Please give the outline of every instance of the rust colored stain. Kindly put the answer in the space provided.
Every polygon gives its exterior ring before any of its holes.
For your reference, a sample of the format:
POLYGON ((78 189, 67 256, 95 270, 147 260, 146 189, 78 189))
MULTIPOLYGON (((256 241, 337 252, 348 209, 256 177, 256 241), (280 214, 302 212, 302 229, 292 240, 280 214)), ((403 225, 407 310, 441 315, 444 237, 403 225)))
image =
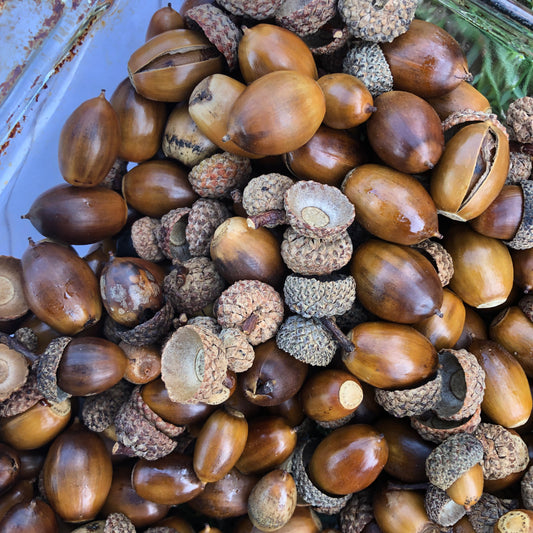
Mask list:
MULTIPOLYGON (((9 145, 12 138, 13 139, 21 130, 21 126, 20 122, 17 122, 10 132, 8 139, 0 148, 0 154, 2 154, 9 145)), ((24 121, 25 117, 23 117, 24 121)))
POLYGON ((4 98, 15 83, 18 78, 22 73, 25 66, 25 62, 21 65, 17 65, 9 74, 7 78, 4 82, 0 84, 0 100, 4 98))

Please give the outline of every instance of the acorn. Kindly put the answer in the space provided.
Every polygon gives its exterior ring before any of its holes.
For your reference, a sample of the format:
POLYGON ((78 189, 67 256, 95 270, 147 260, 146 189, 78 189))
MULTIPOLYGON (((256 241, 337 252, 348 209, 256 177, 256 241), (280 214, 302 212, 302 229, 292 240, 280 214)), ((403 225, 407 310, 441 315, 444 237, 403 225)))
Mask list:
POLYGON ((453 347, 455 349, 459 349, 468 348, 469 344, 475 339, 488 339, 487 326, 482 318, 472 307, 465 305, 465 320, 463 329, 461 335, 456 343, 453 347))
POLYGON ((101 437, 83 427, 79 422, 75 422, 71 427, 56 438, 48 451, 43 467, 43 479, 45 494, 55 512, 65 521, 75 523, 93 519, 103 506, 111 485, 113 471, 110 456, 101 437))
POLYGON ((102 306, 98 286, 98 280, 86 262, 78 256, 73 249, 53 242, 43 241, 36 243, 31 242, 21 258, 23 275, 23 290, 30 309, 44 322, 57 331, 66 335, 73 335, 98 322, 101 316, 102 306))
POLYGON ((85 101, 68 117, 61 130, 59 141, 58 155, 60 172, 67 183, 77 186, 90 187, 97 185, 103 181, 117 159, 120 142, 120 126, 118 117, 110 103, 105 99, 105 90, 99 96, 85 101))
POLYGON ((28 533, 57 533, 59 527, 56 515, 50 505, 42 500, 36 498, 27 503, 23 502, 19 503, 13 506, 0 521, 0 529, 4 531, 24 531, 28 533))
POLYGON ((515 282, 524 293, 530 292, 533 288, 533 248, 522 250, 517 250, 511 249, 510 251, 513 264, 514 280, 515 282))
POLYGON ((357 285, 357 298, 365 308, 377 316, 385 320, 408 324, 416 322, 436 314, 440 316, 443 296, 442 285, 432 264, 419 252, 413 248, 375 239, 370 239, 358 247, 352 257, 350 269, 357 285))
POLYGON ((246 83, 248 84, 268 73, 280 70, 290 70, 300 72, 316 80, 318 78, 317 69, 314 58, 308 46, 298 35, 284 28, 271 24, 261 23, 249 28, 244 26, 243 30, 244 34, 239 43, 238 50, 238 56, 240 71, 246 83))
POLYGON ((309 464, 309 474, 312 480, 319 488, 328 493, 336 495, 344 495, 360 491, 372 484, 384 467, 388 456, 388 447, 384 436, 369 425, 361 424, 353 424, 344 426, 334 430, 327 436, 321 440, 312 455, 309 464))
POLYGON ((431 169, 437 164, 443 152, 445 143, 440 119, 434 109, 420 97, 405 91, 388 91, 375 98, 374 104, 377 109, 366 122, 368 138, 371 146, 376 153, 386 164, 399 171, 409 174, 421 173, 431 169))
POLYGON ((154 12, 150 19, 146 33, 145 39, 148 40, 157 35, 166 31, 176 29, 185 28, 185 23, 183 18, 180 13, 173 8, 170 1, 167 6, 163 6, 154 12))
POLYGON ((161 360, 160 349, 155 345, 134 346, 134 345, 121 341, 118 345, 122 350, 126 357, 126 368, 123 376, 125 380, 137 385, 148 383, 153 381, 160 375, 161 367, 161 360))
POLYGON ((29 363, 24 355, 18 351, 10 348, 5 344, 1 342, 0 347, 0 366, 1 370, 0 379, 0 401, 6 400, 14 392, 21 389, 27 380, 29 371, 29 363))
POLYGON ((4 493, 0 499, 0 519, 1 521, 8 511, 16 505, 22 503, 29 503, 34 496, 35 491, 34 488, 34 482, 27 479, 19 479, 14 485, 14 486, 4 493))
POLYGON ((224 139, 231 140, 245 150, 261 155, 277 155, 297 149, 308 141, 319 128, 325 113, 325 99, 320 87, 313 78, 294 70, 281 70, 268 73, 251 83, 239 96, 231 110, 228 125, 228 130, 224 139))
POLYGON ((19 478, 21 465, 19 454, 15 449, 4 443, 0 443, 0 494, 3 494, 13 487, 15 483, 19 478))
POLYGON ((419 243, 432 237, 439 237, 437 210, 431 197, 418 180, 411 176, 382 165, 374 164, 367 164, 359 166, 348 172, 342 186, 344 193, 355 206, 357 222, 376 237, 399 244, 410 245, 419 243))
POLYGON ((2 273, 0 275, 0 331, 10 332, 10 325, 14 325, 18 319, 23 317, 28 311, 28 305, 24 297, 21 259, 10 256, 0 255, 0 269, 2 273))
POLYGON ((428 339, 412 327, 407 325, 384 322, 366 322, 356 326, 348 333, 348 337, 355 346, 355 350, 343 353, 342 359, 349 371, 362 381, 378 388, 391 389, 398 389, 415 386, 436 373, 438 361, 437 353, 434 347, 428 339))
POLYGON ((177 533, 195 533, 195 532, 189 522, 185 519, 178 515, 172 515, 161 520, 157 522, 155 526, 164 527, 170 527, 175 529, 177 533))

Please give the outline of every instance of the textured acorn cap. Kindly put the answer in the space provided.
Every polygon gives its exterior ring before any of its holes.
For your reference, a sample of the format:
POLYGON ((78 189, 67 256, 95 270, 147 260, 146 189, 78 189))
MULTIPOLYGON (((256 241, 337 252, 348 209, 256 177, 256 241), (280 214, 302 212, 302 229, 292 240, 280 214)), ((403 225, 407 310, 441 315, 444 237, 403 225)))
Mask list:
POLYGON ((97 521, 93 521, 85 524, 71 531, 71 533, 104 533, 104 528, 106 523, 105 520, 99 520, 97 521))
POLYGON ((363 82, 373 97, 392 90, 393 86, 393 80, 391 71, 382 50, 377 43, 361 41, 354 44, 347 53, 343 61, 342 72, 355 76, 363 82))
POLYGON ((337 345, 333 337, 330 333, 319 321, 312 318, 307 319, 298 315, 294 315, 287 318, 283 324, 279 328, 276 338, 276 343, 278 347, 297 359, 313 366, 327 366, 333 358, 337 349, 337 345))
POLYGON ((159 226, 156 232, 156 236, 159 247, 165 256, 169 259, 177 259, 181 261, 188 259, 190 256, 185 235, 185 230, 187 223, 187 217, 191 209, 187 207, 173 209, 161 217, 159 226))
POLYGON ((227 360, 222 342, 217 335, 204 327, 192 325, 186 325, 177 329, 164 344, 161 356, 161 377, 164 382, 171 400, 178 402, 191 403, 208 402, 221 388, 227 372, 227 360))
POLYGON ((311 34, 315 32, 336 14, 336 10, 337 4, 336 0, 284 0, 275 13, 275 19, 277 24, 295 33, 300 36, 311 34))
POLYGON ((335 17, 322 26, 319 30, 312 34, 302 36, 302 40, 307 44, 313 55, 318 62, 318 66, 328 72, 337 72, 341 70, 342 62, 348 48, 348 44, 352 38, 348 29, 337 14, 335 17))
POLYGON ((441 399, 433 408, 438 417, 445 420, 460 420, 470 417, 482 403, 485 390, 485 372, 474 355, 464 349, 458 350, 446 349, 439 352, 439 373, 442 377, 441 399))
POLYGON ((303 235, 329 240, 335 239, 341 233, 347 229, 354 220, 355 216, 355 208, 348 198, 336 187, 312 181, 298 181, 285 192, 284 203, 288 222, 296 231, 303 235))
POLYGON ((313 277, 305 277, 296 274, 292 274, 286 277, 283 290, 286 304, 294 312, 306 318, 314 317, 318 318, 343 314, 351 308, 356 296, 356 285, 353 276, 341 274, 334 274, 323 278, 313 277))
POLYGON ((47 347, 45 351, 36 361, 35 366, 37 378, 37 386, 46 399, 53 402, 60 402, 70 397, 71 395, 59 388, 57 384, 57 369, 61 360, 64 350, 73 338, 64 336, 53 339, 47 347))
POLYGON ((453 259, 443 245, 430 239, 427 239, 412 246, 417 249, 430 259, 430 261, 434 266, 443 287, 448 285, 454 273, 453 259))
POLYGON ((255 0, 252 2, 248 0, 218 0, 217 3, 229 12, 238 16, 242 16, 257 20, 263 20, 272 17, 281 4, 283 0, 255 0))
MULTIPOLYGON (((336 429, 345 425, 355 416, 355 412, 354 412, 336 420, 322 421, 315 420, 316 425, 320 427, 325 429, 330 430, 336 429)), ((362 395, 362 390, 360 394, 362 395)))
POLYGON ((523 180, 517 184, 522 188, 523 198, 523 213, 521 221, 517 231, 513 239, 505 243, 510 247, 519 250, 533 248, 533 180, 523 180))
POLYGON ((29 409, 44 397, 37 384, 37 377, 35 369, 31 368, 25 382, 22 387, 13 392, 4 400, 0 402, 0 418, 3 418, 17 415, 29 409))
POLYGON ((520 484, 521 490, 521 496, 524 506, 528 509, 533 510, 533 468, 531 465, 522 477, 520 484))
POLYGON ((451 436, 432 450, 426 459, 426 474, 430 483, 444 490, 448 489, 453 483, 474 466, 483 461, 483 447, 480 441, 472 435, 467 433, 462 433, 451 436))
POLYGON ((250 344, 255 346, 268 340, 274 336, 283 320, 284 306, 281 296, 270 284, 257 280, 239 280, 223 291, 217 302, 216 314, 218 322, 223 328, 239 328, 245 333, 250 344))
POLYGON ((20 389, 25 383, 27 379, 29 371, 29 366, 25 357, 19 352, 9 348, 4 344, 0 343, 0 401, 6 400, 14 392, 20 389))
POLYGON ((216 335, 220 334, 222 328, 214 317, 208 316, 199 315, 191 318, 187 321, 187 325, 191 325, 200 326, 207 329, 216 335))
POLYGON ((531 157, 528 153, 514 152, 514 151, 510 153, 510 162, 509 169, 505 184, 515 184, 523 180, 528 180, 531 175, 533 168, 533 162, 531 157))
POLYGON ((478 406, 474 414, 469 418, 458 421, 449 421, 441 419, 431 412, 409 418, 411 425, 419 434, 424 439, 436 443, 440 443, 453 435, 461 433, 472 433, 477 427, 481 421, 481 406, 478 406))
POLYGON ((529 96, 525 96, 515 100, 509 104, 506 116, 506 121, 512 138, 522 143, 529 143, 533 142, 533 97, 529 96))
POLYGON ((524 471, 528 465, 529 461, 529 454, 527 445, 521 437, 517 434, 508 430, 500 425, 482 422, 472 434, 481 442, 484 450, 483 462, 482 463, 484 478, 490 480, 503 478, 513 473, 524 471))
POLYGON ((0 255, 0 322, 18 318, 24 315, 29 309, 28 305, 24 296, 22 276, 22 268, 20 259, 10 256, 0 255))
POLYGON ((29 327, 21 327, 16 330, 13 335, 14 339, 19 342, 27 349, 32 352, 34 352, 38 349, 39 345, 39 339, 33 330, 29 327))
POLYGON ((154 526, 147 529, 146 529, 144 533, 176 533, 175 529, 171 527, 161 526, 154 526))
POLYGON ((185 236, 188 246, 189 252, 191 256, 209 256, 211 240, 216 229, 223 221, 230 217, 230 213, 226 206, 220 201, 215 199, 200 198, 194 202, 188 215, 187 222, 185 229, 185 236))
POLYGON ((285 229, 283 240, 281 244, 281 256, 288 268, 294 272, 304 275, 327 275, 347 265, 351 258, 353 250, 353 245, 347 231, 341 232, 335 239, 327 241, 319 238, 308 237, 300 234, 291 227, 285 229))
POLYGON ((120 512, 116 512, 108 515, 105 521, 104 533, 136 533, 136 528, 127 516, 120 512))
POLYGON ((339 517, 342 533, 361 533, 365 526, 372 521, 374 517, 371 498, 367 490, 363 490, 352 495, 347 503, 340 512, 339 517))
POLYGON ((165 256, 159 247, 156 234, 160 225, 159 219, 146 216, 135 221, 131 227, 131 238, 133 246, 138 256, 146 260, 156 262, 164 260, 165 256))
POLYGON ((220 331, 219 336, 223 344, 225 350, 228 363, 228 369, 237 372, 243 372, 252 366, 255 356, 255 352, 252 345, 248 341, 246 336, 240 329, 234 328, 225 328, 220 331))
POLYGON ((380 405, 389 413, 398 418, 419 415, 430 410, 439 402, 441 393, 441 374, 437 373, 435 377, 429 381, 417 387, 403 390, 391 390, 375 389, 375 400, 380 405))
POLYGON ((457 523, 466 513, 465 507, 456 503, 449 497, 445 491, 429 483, 424 499, 425 508, 429 518, 440 526, 449 527, 457 523))
POLYGON ((442 122, 442 128, 445 133, 452 128, 459 125, 471 122, 489 122, 494 126, 500 129, 508 139, 509 136, 506 127, 498 120, 498 116, 494 113, 481 111, 475 111, 467 109, 454 112, 447 116, 442 122))
POLYGON ((469 511, 468 518, 476 533, 492 532, 494 526, 500 517, 509 511, 518 507, 518 501, 514 500, 502 499, 488 493, 483 493, 478 502, 471 507, 469 511))
POLYGON ((370 0, 338 0, 338 7, 339 12, 353 36, 358 39, 375 42, 389 42, 399 35, 406 32, 415 15, 415 11, 418 4, 417 0, 389 0, 382 2, 374 2, 370 0))

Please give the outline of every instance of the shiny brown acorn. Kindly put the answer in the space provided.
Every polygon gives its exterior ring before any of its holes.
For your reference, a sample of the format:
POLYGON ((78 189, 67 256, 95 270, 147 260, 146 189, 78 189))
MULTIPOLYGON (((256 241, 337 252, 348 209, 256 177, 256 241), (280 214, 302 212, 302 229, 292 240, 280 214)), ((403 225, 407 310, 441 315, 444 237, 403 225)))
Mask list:
POLYGON ((390 91, 381 94, 374 100, 374 104, 377 109, 366 122, 368 138, 371 146, 376 153, 386 164, 399 171, 409 174, 421 173, 431 169, 437 164, 443 152, 445 143, 440 118, 432 107, 423 99, 411 93, 404 91, 390 91))
POLYGON ((419 252, 413 248, 375 239, 370 239, 358 247, 354 253, 350 266, 350 271, 356 282, 358 299, 365 308, 382 319, 394 322, 409 324, 417 322, 434 314, 440 315, 440 306, 442 305, 443 293, 442 285, 432 264, 419 252))
POLYGON ((146 41, 163 32, 175 29, 185 28, 185 23, 183 18, 180 13, 175 10, 169 1, 168 6, 164 6, 155 11, 150 19, 145 37, 146 41))
POLYGON ((149 383, 157 379, 161 371, 161 355, 159 346, 152 344, 146 344, 138 346, 121 341, 118 345, 124 352, 127 360, 126 367, 123 378, 133 384, 140 385, 149 383))
POLYGON ((268 73, 280 70, 291 70, 300 72, 317 80, 317 69, 314 58, 307 44, 296 34, 282 27, 265 23, 261 23, 251 27, 246 27, 242 30, 244 34, 239 42, 238 51, 238 56, 240 71, 246 83, 250 83, 268 73))
POLYGON ((31 310, 40 319, 58 332, 68 335, 73 335, 100 321, 102 309, 102 303, 100 298, 97 278, 88 265, 72 248, 48 241, 35 242, 31 241, 29 246, 23 254, 21 259, 23 272, 23 286, 25 297, 31 310))
POLYGON ((321 440, 312 455, 308 466, 310 479, 323 491, 335 495, 345 495, 362 490, 372 484, 383 469, 388 457, 388 447, 384 436, 371 426, 364 424, 349 424, 334 430, 321 440))
POLYGON ((72 426, 56 438, 48 451, 43 467, 43 483, 46 496, 50 504, 59 517, 68 522, 81 522, 94 518, 100 510, 104 503, 111 486, 113 471, 110 455, 103 441, 99 435, 84 428, 79 422, 75 422, 72 426))
POLYGON ((121 140, 117 156, 126 161, 139 162, 152 158, 157 152, 161 143, 161 139, 167 116, 167 111, 164 103, 145 98, 136 92, 129 78, 125 78, 116 88, 111 97, 110 102, 117 115, 120 124, 121 140))
POLYGON ((60 530, 56 515, 48 503, 38 498, 34 498, 29 502, 22 502, 13 506, 0 521, 0 530, 14 532, 23 531, 27 533, 55 533, 60 530))
POLYGON ((384 165, 372 164, 366 164, 357 167, 349 171, 343 184, 343 192, 355 206, 356 220, 368 231, 379 238, 400 244, 409 245, 415 244, 432 237, 439 236, 437 210, 431 197, 419 181, 410 175, 395 170, 384 165))
POLYGON ((122 193, 128 205, 146 216, 159 218, 173 209, 192 206, 198 196, 193 190, 187 178, 188 170, 176 161, 168 160, 149 160, 134 167, 125 174, 122 183, 122 193))
POLYGON ((120 143, 120 126, 118 118, 113 108, 105 97, 105 90, 98 97, 92 98, 84 102, 68 117, 61 130, 59 141, 58 155, 60 172, 65 180, 72 185, 86 187, 95 186, 102 182, 116 160, 120 143))
POLYGON ((20 469, 20 460, 19 453, 12 447, 4 443, 0 443, 0 495, 11 489, 19 477, 20 469))
POLYGON ((456 349, 461 349, 463 348, 468 349, 469 344, 476 339, 487 339, 488 337, 487 326, 484 320, 473 308, 468 305, 465 305, 465 319, 463 329, 459 338, 453 348, 456 349))
POLYGON ((188 98, 195 85, 206 76, 223 70, 224 61, 221 55, 201 33, 187 29, 173 29, 154 36, 134 52, 130 57, 127 65, 129 77, 136 91, 147 99, 166 102, 178 102, 188 98))
POLYGON ((524 293, 529 293, 533 288, 533 248, 522 250, 517 250, 511 249, 510 251, 513 264, 514 278, 515 282, 524 293))
POLYGON ((432 98, 427 98, 427 100, 436 111, 441 119, 444 120, 453 113, 468 110, 478 111, 484 113, 490 113, 491 107, 487 98, 472 85, 465 81, 461 81, 457 87, 451 91, 440 96, 432 98))
POLYGON ((414 19, 409 26, 408 30, 390 42, 381 44, 381 48, 389 66, 393 77, 395 89, 411 92, 423 98, 436 97, 450 92, 462 81, 472 81, 472 76, 469 71, 466 57, 458 42, 445 30, 430 22, 418 19, 414 19))
POLYGON ((34 481, 27 479, 19 479, 12 488, 2 495, 0 499, 0 521, 4 517, 11 508, 20 503, 29 503, 33 497, 35 492, 34 487, 34 481))
POLYGON ((229 117, 227 134, 224 139, 231 140, 243 149, 261 155, 279 155, 297 149, 308 141, 315 134, 323 119, 325 112, 325 100, 322 90, 314 79, 297 71, 281 70, 268 73, 251 83, 236 100, 229 117))
POLYGON ((407 325, 384 322, 365 322, 356 326, 348 333, 348 337, 355 346, 355 350, 343 353, 342 359, 349 371, 362 381, 376 387, 386 389, 398 389, 417 385, 436 373, 438 362, 437 353, 434 347, 427 338, 412 327, 407 325))
POLYGON ((35 199, 28 212, 22 218, 28 219, 39 232, 46 237, 66 244, 79 245, 92 244, 117 234, 127 223, 128 207, 123 197, 116 192, 108 188, 99 186, 91 187, 76 187, 66 184, 60 184, 46 190, 35 199))

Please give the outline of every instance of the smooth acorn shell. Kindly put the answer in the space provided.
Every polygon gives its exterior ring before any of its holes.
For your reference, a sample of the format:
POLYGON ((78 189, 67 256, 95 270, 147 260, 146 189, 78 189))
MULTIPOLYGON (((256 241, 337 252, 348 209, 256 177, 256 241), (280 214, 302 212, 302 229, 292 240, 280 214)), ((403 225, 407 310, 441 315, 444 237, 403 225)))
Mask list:
POLYGON ((87 187, 98 185, 106 177, 117 157, 120 144, 120 126, 118 118, 111 104, 106 100, 104 90, 99 96, 85 101, 70 115, 63 126, 60 134, 58 154, 60 172, 65 180, 72 185, 87 187))
POLYGON ((453 113, 468 110, 479 111, 483 113, 490 113, 491 109, 490 103, 484 95, 469 83, 465 81, 461 81, 457 87, 451 91, 440 96, 432 98, 428 98, 427 100, 437 112, 442 121, 453 113))
POLYGON ((504 184, 509 168, 509 143, 501 129, 487 121, 469 124, 463 127, 447 142, 442 156, 432 174, 430 184, 430 193, 437 207, 439 213, 460 221, 471 220, 479 215, 496 199, 504 184), (488 145, 494 145, 489 152, 488 145))
POLYGON ((416 244, 426 239, 438 235, 438 219, 436 207, 431 197, 421 183, 412 176, 379 164, 367 164, 356 167, 347 174, 343 186, 343 192, 355 206, 356 220, 368 231, 379 238, 400 244, 409 245, 416 244))
POLYGON ((121 133, 121 141, 117 156, 125 161, 140 162, 149 159, 156 154, 161 144, 161 139, 167 116, 167 111, 164 103, 145 98, 136 92, 130 80, 126 77, 117 87, 110 98, 110 102, 118 116, 121 133))
POLYGON ((244 34, 239 42, 238 55, 240 71, 246 83, 250 83, 264 75, 274 71, 283 70, 291 70, 300 72, 315 79, 318 77, 316 64, 310 49, 298 35, 282 27, 271 24, 261 23, 252 27, 244 29, 244 34))
POLYGON ((368 137, 371 146, 384 163, 399 171, 409 174, 421 173, 433 168, 439 160, 444 149, 445 142, 440 119, 434 109, 423 99, 411 93, 404 91, 391 91, 380 94, 374 101, 374 105, 377 109, 366 122, 368 137))
POLYGON ((14 448, 4 443, 0 443, 0 494, 2 494, 9 490, 15 483, 19 477, 21 465, 19 454, 14 448))
POLYGON ((533 377, 533 323, 523 312, 518 306, 510 306, 499 313, 492 321, 489 328, 489 334, 491 339, 497 342, 514 356, 522 366, 528 377, 533 377))
POLYGON ((380 46, 391 70, 395 89, 411 92, 423 98, 440 96, 453 90, 461 81, 471 79, 465 55, 458 42, 446 31, 433 23, 415 18, 411 23, 407 31, 390 42, 383 42, 380 46))
POLYGON ((482 410, 494 423, 499 424, 507 428, 512 428, 520 426, 526 422, 531 415, 532 407, 532 397, 526 374, 519 362, 506 350, 496 342, 489 340, 474 340, 469 347, 469 351, 474 354, 485 373, 485 380, 486 388, 481 406, 482 410))
POLYGON ((463 329, 459 338, 453 348, 458 350, 463 348, 468 349, 469 344, 476 339, 488 339, 487 325, 481 316, 469 305, 465 305, 465 319, 463 329))
POLYGON ((483 468, 480 463, 477 463, 455 480, 446 490, 447 495, 456 503, 463 506, 468 510, 469 509, 478 502, 484 490, 483 468))
POLYGON ((361 424, 350 424, 334 430, 321 441, 313 452, 308 467, 310 477, 315 484, 325 492, 336 495, 344 495, 362 490, 372 484, 383 469, 388 457, 388 447, 384 436, 369 425, 361 424))
POLYGON ((362 143, 349 133, 342 130, 337 130, 322 124, 309 141, 299 148, 283 154, 283 161, 293 175, 302 180, 311 180, 333 186, 339 186, 349 171, 367 161, 367 155, 362 143))
POLYGON ((266 74, 249 85, 236 100, 229 117, 227 137, 243 149, 261 155, 279 155, 296 149, 305 144, 317 132, 325 113, 325 99, 320 87, 314 79, 297 71, 281 70, 266 74))
POLYGON ((347 335, 355 346, 355 351, 343 353, 343 361, 349 371, 359 379, 375 387, 386 389, 398 389, 415 386, 436 373, 438 362, 437 352, 434 347, 426 337, 410 326, 385 322, 366 322, 355 326, 347 335))
POLYGON ((127 223, 128 207, 123 197, 113 190, 103 187, 77 187, 66 184, 60 184, 45 191, 36 198, 32 204, 28 213, 24 215, 41 234, 51 239, 68 244, 81 245, 95 243, 118 233, 127 223))
POLYGON ((296 430, 283 418, 279 416, 261 416, 250 421, 248 427, 248 436, 244 449, 235 466, 242 474, 262 474, 282 464, 294 450, 297 439, 296 430))
POLYGON ((129 206, 147 216, 159 218, 173 209, 192 206, 198 196, 193 190, 187 178, 188 171, 181 165, 174 161, 168 160, 153 160, 144 162, 134 167, 124 175, 122 186, 123 195, 129 206))
POLYGON ((168 6, 164 6, 154 12, 149 22, 145 38, 147 40, 151 39, 154 36, 169 30, 184 28, 185 24, 184 20, 180 13, 175 10, 169 1, 168 6))
POLYGON ((58 386, 64 391, 74 396, 86 396, 101 393, 119 382, 123 377, 126 367, 126 357, 122 349, 114 343, 103 338, 85 336, 78 338, 72 339, 63 352, 57 371, 57 378, 58 386))
POLYGON ((49 504, 42 500, 36 498, 28 502, 22 502, 13 506, 0 521, 0 530, 6 532, 45 533, 57 533, 59 530, 58 522, 54 511, 49 504))
POLYGON ((204 485, 197 477, 193 469, 191 456, 175 452, 152 462, 141 458, 134 466, 132 472, 132 485, 138 495, 147 500, 162 504, 175 505, 187 502, 202 492, 204 485))
POLYGON ((246 443, 248 432, 248 424, 243 414, 234 410, 221 408, 214 412, 203 424, 194 447, 193 460, 194 471, 200 480, 206 483, 218 481, 224 477, 235 465, 243 451, 246 443))
POLYGON ((31 501, 34 496, 35 491, 34 488, 34 482, 27 479, 19 479, 14 486, 4 493, 0 499, 0 520, 2 520, 9 510, 19 503, 27 503, 31 501))
POLYGON ((447 231, 443 244, 452 257, 454 268, 454 273, 449 284, 449 288, 466 303, 475 308, 490 308, 504 303, 511 292, 513 284, 513 268, 511 256, 506 246, 499 240, 484 236, 474 231, 464 224, 457 224, 447 231))
POLYGON ((32 312, 41 320, 60 333, 68 335, 73 335, 100 321, 102 309, 102 304, 99 293, 98 280, 86 262, 71 248, 50 241, 43 241, 38 243, 31 243, 22 256, 23 280, 23 286, 25 297, 32 312))
POLYGON ((436 271, 429 261, 418 251, 410 247, 391 243, 375 239, 371 239, 358 247, 353 255, 350 267, 351 273, 355 279, 357 288, 357 298, 366 309, 384 320, 409 324, 417 322, 434 314, 440 314, 439 308, 442 304, 443 290, 436 271))
POLYGON ((510 251, 513 264, 514 278, 515 283, 526 293, 530 292, 533 288, 533 248, 522 250, 517 250, 511 249, 510 251))
POLYGON ((111 486, 113 470, 110 456, 104 443, 100 436, 86 429, 78 422, 56 438, 48 451, 43 467, 43 477, 45 493, 47 498, 55 512, 64 520, 68 522, 82 522, 94 518, 100 510, 104 503, 111 486))
POLYGON ((332 128, 339 129, 348 129, 353 128, 361 124, 367 120, 375 109, 373 106, 373 99, 371 94, 366 87, 363 82, 356 77, 349 74, 339 72, 323 75, 318 79, 318 83, 324 93, 326 100, 326 113, 324 119, 324 124, 332 128))

